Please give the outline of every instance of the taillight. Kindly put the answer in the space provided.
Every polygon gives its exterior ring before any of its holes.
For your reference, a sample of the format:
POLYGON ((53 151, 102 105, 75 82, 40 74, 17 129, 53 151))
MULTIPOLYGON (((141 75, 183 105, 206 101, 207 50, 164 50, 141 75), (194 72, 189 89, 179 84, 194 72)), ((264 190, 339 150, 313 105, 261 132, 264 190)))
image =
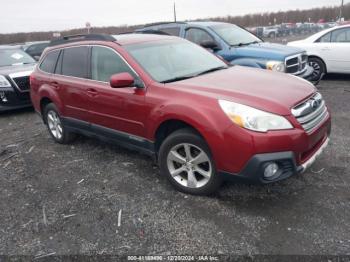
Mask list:
POLYGON ((32 89, 35 84, 35 80, 36 80, 33 74, 33 72, 29 77, 30 88, 32 89))
POLYGON ((32 81, 36 80, 35 79, 32 73, 29 78, 31 84, 32 82, 32 81))
POLYGON ((32 89, 35 88, 35 82, 36 80, 33 74, 33 72, 29 77, 29 84, 30 90, 34 90, 32 89))

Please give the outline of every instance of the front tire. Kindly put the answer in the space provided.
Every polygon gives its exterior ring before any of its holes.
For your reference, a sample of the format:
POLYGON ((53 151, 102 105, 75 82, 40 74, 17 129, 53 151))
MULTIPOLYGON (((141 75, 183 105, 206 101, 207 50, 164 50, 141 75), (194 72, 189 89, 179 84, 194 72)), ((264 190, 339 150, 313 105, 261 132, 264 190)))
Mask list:
POLYGON ((309 64, 312 68, 313 66, 314 71, 311 77, 310 76, 310 81, 318 81, 322 76, 322 75, 326 73, 326 67, 322 60, 316 57, 313 57, 309 58, 309 64))
POLYGON ((161 173, 165 175, 172 185, 178 190, 185 193, 196 195, 208 195, 213 193, 221 186, 221 179, 217 173, 215 165, 208 146, 203 138, 194 131, 186 128, 176 131, 167 137, 160 147, 159 154, 159 164, 161 173))
POLYGON ((45 122, 48 128, 48 130, 51 136, 54 140, 56 142, 62 144, 68 144, 72 142, 76 137, 76 134, 69 132, 64 126, 62 120, 56 107, 53 103, 51 103, 44 107, 44 114, 45 122))

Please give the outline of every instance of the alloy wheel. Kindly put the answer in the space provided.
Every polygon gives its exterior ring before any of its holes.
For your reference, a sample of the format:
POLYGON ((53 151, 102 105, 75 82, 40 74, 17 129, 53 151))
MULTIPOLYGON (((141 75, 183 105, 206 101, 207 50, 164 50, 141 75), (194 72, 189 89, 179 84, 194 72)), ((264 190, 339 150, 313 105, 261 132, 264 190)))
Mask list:
POLYGON ((310 60, 309 64, 314 70, 313 74, 311 75, 315 78, 319 77, 321 73, 321 67, 317 62, 311 61, 310 60))
POLYGON ((173 147, 169 152, 167 158, 167 166, 171 176, 176 182, 185 187, 192 188, 198 188, 202 187, 206 185, 210 179, 212 175, 212 165, 208 155, 205 152, 205 151, 196 146, 192 144, 187 143, 183 143, 173 147))
POLYGON ((47 122, 51 133, 54 137, 55 138, 59 140, 62 138, 63 134, 63 130, 62 126, 61 121, 58 115, 55 111, 51 110, 50 110, 47 115, 47 122))

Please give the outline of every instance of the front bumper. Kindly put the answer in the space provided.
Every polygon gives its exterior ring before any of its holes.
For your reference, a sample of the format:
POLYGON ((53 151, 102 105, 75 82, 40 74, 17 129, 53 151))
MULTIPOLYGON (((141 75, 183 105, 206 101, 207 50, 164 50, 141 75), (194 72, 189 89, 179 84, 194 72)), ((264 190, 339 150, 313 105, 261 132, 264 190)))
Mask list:
POLYGON ((4 106, 0 105, 0 113, 14 110, 26 108, 32 107, 32 105, 29 101, 28 103, 20 105, 10 106, 4 106))
POLYGON ((295 155, 292 151, 284 152, 272 153, 258 154, 252 157, 248 162, 244 169, 238 174, 234 174, 223 172, 219 172, 225 179, 230 180, 237 180, 246 181, 250 183, 259 184, 267 184, 272 183, 286 179, 296 174, 305 172, 315 161, 322 153, 329 143, 329 139, 327 135, 322 141, 317 149, 307 161, 302 164, 298 166, 296 163, 295 155), (264 179, 264 172, 266 165, 273 162, 278 164, 279 170, 275 176, 269 179, 264 179))
POLYGON ((310 80, 312 76, 314 71, 313 67, 312 67, 308 65, 306 67, 306 71, 305 69, 302 73, 294 75, 302 78, 304 78, 306 80, 310 81, 310 80))
POLYGON ((33 106, 32 105, 30 99, 30 97, 29 92, 25 92, 21 93, 17 92, 12 88, 7 88, 5 89, 1 89, 0 92, 0 112, 10 111, 12 110, 24 108, 33 106))

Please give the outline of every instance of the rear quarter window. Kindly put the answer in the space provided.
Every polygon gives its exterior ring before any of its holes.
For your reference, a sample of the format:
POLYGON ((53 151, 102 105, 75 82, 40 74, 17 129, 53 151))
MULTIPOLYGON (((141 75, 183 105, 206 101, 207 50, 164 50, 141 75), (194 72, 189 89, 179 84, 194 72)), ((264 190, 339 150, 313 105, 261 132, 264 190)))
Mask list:
POLYGON ((48 53, 40 65, 40 69, 45 72, 48 73, 52 73, 54 72, 57 61, 60 51, 58 50, 54 51, 53 51, 49 53, 48 53))

